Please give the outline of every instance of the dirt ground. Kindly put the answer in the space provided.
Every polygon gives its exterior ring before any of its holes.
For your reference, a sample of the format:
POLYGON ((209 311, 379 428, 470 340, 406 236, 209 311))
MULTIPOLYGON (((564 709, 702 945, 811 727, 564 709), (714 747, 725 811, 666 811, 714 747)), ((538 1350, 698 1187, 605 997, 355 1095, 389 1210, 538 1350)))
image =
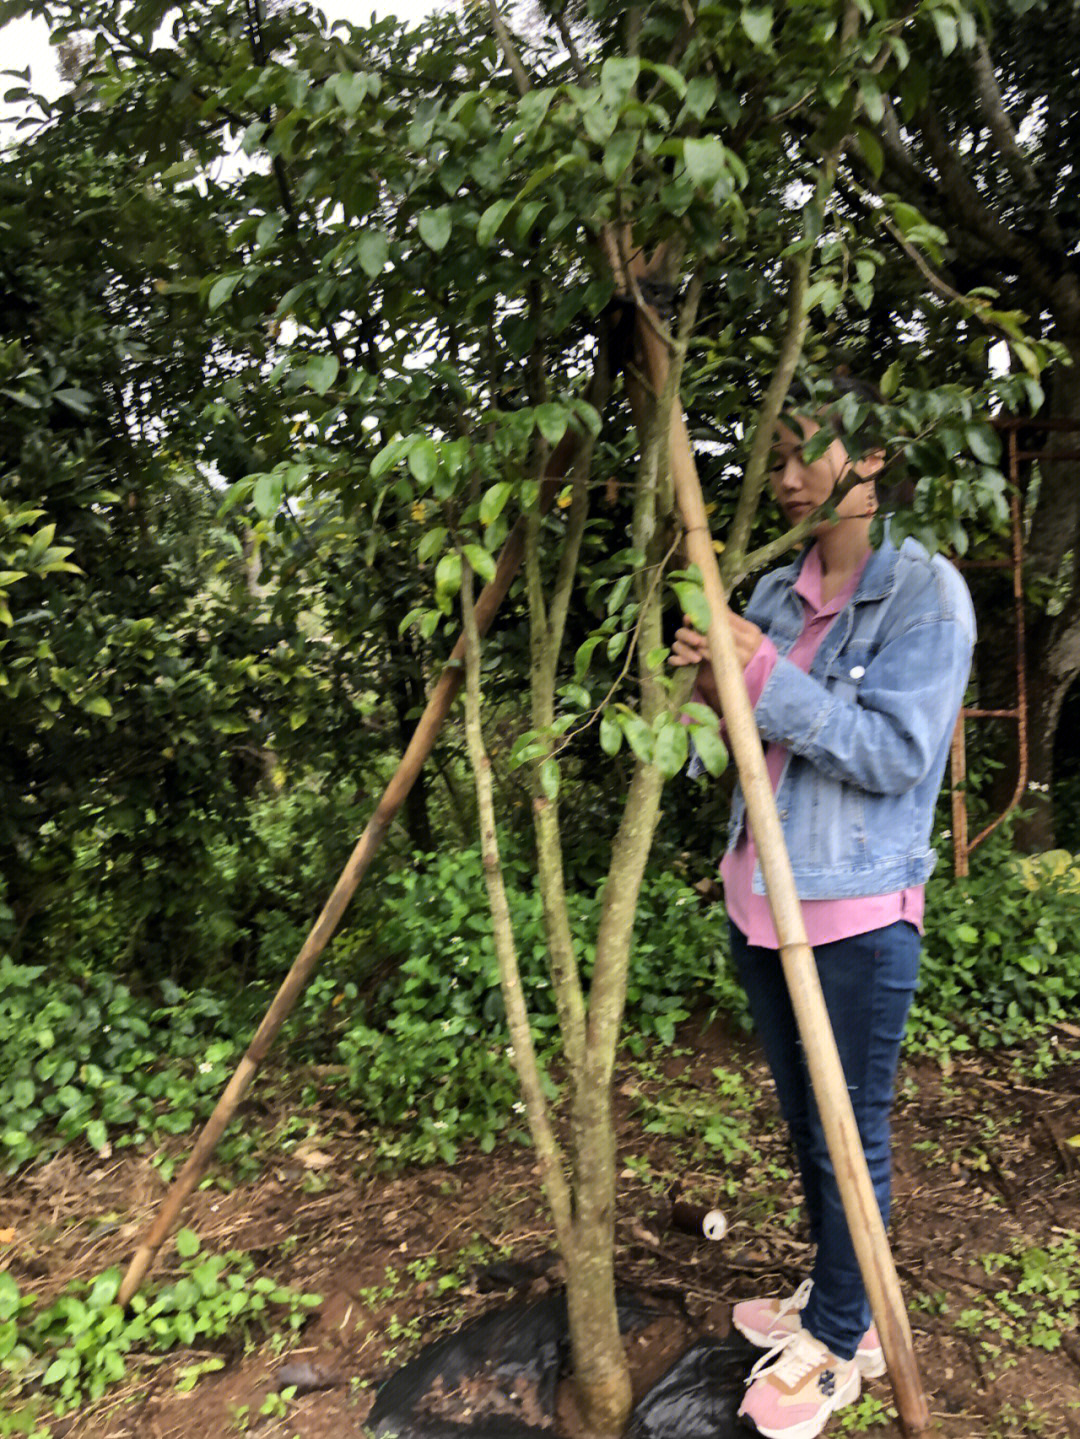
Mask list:
MULTIPOLYGON (((461 1156, 457 1164, 386 1174, 374 1169, 358 1118, 337 1110, 311 1111, 315 1133, 250 1184, 201 1189, 185 1217, 208 1251, 246 1250, 273 1280, 325 1296, 292 1349, 275 1342, 176 1352, 149 1362, 92 1410, 51 1422, 57 1439, 177 1439, 181 1436, 261 1434, 266 1439, 360 1439, 378 1385, 426 1341, 511 1298, 555 1291, 560 1276, 530 1154, 518 1147, 461 1156), (186 1393, 175 1388, 180 1371, 208 1357, 226 1361, 186 1393), (297 1394, 266 1401, 299 1375, 297 1394)), ((923 1060, 905 1063, 898 1093, 892 1240, 936 1433, 949 1439, 1080 1439, 1080 1146, 1080 1030, 1066 1025, 1035 1053, 956 1056, 945 1069, 923 1060)), ((809 1249, 801 1234, 797 1189, 763 1065, 750 1041, 715 1024, 686 1027, 675 1050, 623 1065, 617 1077, 621 1158, 617 1269, 621 1285, 660 1312, 650 1328, 627 1339, 639 1394, 698 1336, 728 1334, 731 1302, 751 1294, 789 1292, 806 1273, 809 1249), (689 1199, 723 1209, 730 1227, 716 1244, 676 1231, 669 1225, 672 1187, 689 1199)), ((23 1289, 50 1299, 74 1277, 87 1278, 125 1260, 165 1189, 159 1172, 144 1155, 98 1160, 69 1153, 0 1182, 0 1228, 15 1230, 0 1259, 23 1289)), ((866 1385, 859 1411, 836 1416, 828 1431, 898 1436, 887 1378, 866 1385)), ((163 1254, 153 1277, 166 1277, 178 1262, 172 1249, 163 1254)), ((564 1395, 557 1432, 571 1428, 564 1395)), ((253 1107, 248 1124, 273 1117, 253 1107)))

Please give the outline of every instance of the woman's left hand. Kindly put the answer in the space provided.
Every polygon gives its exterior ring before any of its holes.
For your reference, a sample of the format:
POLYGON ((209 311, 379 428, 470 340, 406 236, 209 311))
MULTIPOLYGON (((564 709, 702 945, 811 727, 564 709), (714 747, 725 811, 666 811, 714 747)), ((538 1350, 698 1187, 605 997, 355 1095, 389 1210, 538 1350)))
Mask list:
POLYGON ((728 617, 738 659, 743 670, 745 670, 757 652, 764 638, 762 631, 755 625, 741 616, 729 611, 728 617))

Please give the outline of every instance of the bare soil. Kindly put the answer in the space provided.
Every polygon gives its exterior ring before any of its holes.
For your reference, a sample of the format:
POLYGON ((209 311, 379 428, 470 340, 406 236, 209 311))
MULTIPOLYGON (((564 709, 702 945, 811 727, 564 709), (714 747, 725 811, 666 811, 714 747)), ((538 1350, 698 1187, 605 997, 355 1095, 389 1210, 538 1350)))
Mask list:
MULTIPOLYGON (((456 1165, 380 1173, 355 1115, 320 1108, 317 1139, 269 1167, 255 1183, 199 1190, 185 1218, 208 1250, 244 1249, 275 1281, 325 1296, 294 1347, 281 1353, 277 1344, 176 1352, 141 1367, 130 1382, 91 1410, 52 1422, 57 1439, 165 1439, 257 1433, 265 1439, 361 1439, 377 1385, 426 1342, 509 1298, 551 1293, 561 1278, 530 1152, 517 1147, 463 1155, 456 1165), (215 1355, 227 1362, 186 1394, 175 1389, 179 1370, 215 1355), (265 1399, 299 1374, 299 1391, 274 1413, 260 1415, 265 1399), (528 1262, 522 1271, 487 1268, 506 1258, 528 1262)), ((946 1439, 1080 1439, 1080 1336, 1076 1300, 1053 1349, 1033 1347, 1022 1325, 1008 1341, 978 1318, 979 1306, 993 1305, 1004 1283, 990 1255, 1049 1246, 1080 1232, 1080 1149, 1070 1143, 1080 1130, 1080 1060, 1073 1054, 1045 1075, 1024 1056, 967 1054, 947 1067, 910 1060, 902 1071, 894 1130, 896 1157, 892 1238, 936 1433, 946 1439)), ((642 1394, 697 1337, 729 1333, 731 1303, 750 1294, 789 1292, 808 1271, 809 1249, 800 1231, 798 1190, 763 1064, 751 1042, 715 1023, 687 1026, 677 1048, 643 1071, 628 1061, 616 1077, 622 1168, 618 1228, 619 1283, 659 1310, 657 1321, 627 1338, 636 1394, 642 1394), (754 1097, 745 1128, 750 1148, 718 1158, 694 1134, 646 1133, 639 1096, 710 1096, 716 1067, 744 1076, 754 1097), (692 1199, 724 1209, 730 1228, 719 1244, 678 1232, 669 1226, 671 1185, 692 1199)), ((166 1187, 147 1155, 119 1153, 108 1162, 70 1152, 0 1182, 0 1229, 15 1231, 0 1258, 20 1285, 50 1299, 70 1281, 125 1262, 166 1187)), ((463 1407, 491 1403, 478 1391, 430 1396, 432 1411, 462 1417, 463 1407)), ((563 1394, 553 1437, 573 1433, 571 1397, 563 1394)), ((866 1431, 890 1439, 902 1431, 884 1416, 866 1431)), ((162 1254, 153 1277, 166 1277, 178 1262, 172 1250, 162 1254)), ((539 1423, 523 1388, 515 1412, 539 1423)), ((888 1405, 887 1378, 865 1388, 888 1405)), ((1080 1032, 1062 1025, 1063 1050, 1080 1032)))

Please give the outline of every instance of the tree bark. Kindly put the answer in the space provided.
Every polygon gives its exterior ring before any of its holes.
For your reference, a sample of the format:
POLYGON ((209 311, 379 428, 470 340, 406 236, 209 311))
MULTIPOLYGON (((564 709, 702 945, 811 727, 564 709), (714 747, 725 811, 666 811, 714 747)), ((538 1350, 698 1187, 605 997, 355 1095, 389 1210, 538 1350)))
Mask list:
MULTIPOLYGON (((1040 488, 1025 548, 1027 577, 1059 577, 1070 586, 1059 611, 1055 615, 1032 602, 1027 603, 1028 766, 1030 789, 1024 798, 1022 814, 1015 831, 1019 847, 1032 853, 1056 847, 1053 795, 1055 739, 1065 697, 1080 675, 1080 483, 1080 461, 1039 461, 1040 488)), ((1076 431, 1045 430, 1041 443, 1047 454, 1080 451, 1080 338, 1066 338, 1073 366, 1057 366, 1048 377, 1047 414, 1054 419, 1076 422, 1076 431)), ((1000 615, 982 615, 982 640, 991 657, 997 652, 996 635, 1003 627, 1000 615)), ((1007 764, 999 786, 1011 792, 1016 766, 1007 764)), ((1008 744, 1007 752, 1014 757, 1015 744, 1008 744)))

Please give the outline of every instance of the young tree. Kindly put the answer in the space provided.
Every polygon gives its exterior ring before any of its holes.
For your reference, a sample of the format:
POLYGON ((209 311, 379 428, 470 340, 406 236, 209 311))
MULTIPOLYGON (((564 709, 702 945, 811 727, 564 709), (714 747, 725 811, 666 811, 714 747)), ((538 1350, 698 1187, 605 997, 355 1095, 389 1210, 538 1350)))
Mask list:
MULTIPOLYGON (((911 39, 945 45, 967 12, 958 0, 812 0, 780 10, 768 5, 540 8, 520 41, 497 9, 433 19, 413 33, 387 23, 328 37, 309 6, 238 20, 235 6, 35 2, 24 6, 96 32, 87 81, 115 108, 115 131, 170 166, 196 164, 236 142, 250 163, 214 185, 231 258, 199 283, 228 363, 207 403, 208 451, 243 446, 228 501, 283 529, 331 495, 364 540, 369 565, 407 539, 417 565, 402 626, 431 641, 461 606, 467 633, 467 726, 513 1053, 566 1267, 575 1372, 587 1428, 598 1437, 621 1432, 630 1393, 614 1305, 613 1233, 616 1173, 610 1092, 639 885, 656 826, 662 784, 686 764, 690 739, 714 773, 725 763, 714 716, 666 678, 662 605, 669 584, 681 610, 708 623, 698 575, 685 569, 672 493, 667 430, 681 389, 695 430, 707 432, 711 487, 725 519, 725 574, 732 585, 805 538, 812 520, 781 536, 754 530, 774 427, 797 366, 821 396, 834 359, 830 324, 840 305, 870 306, 880 263, 875 226, 834 206, 834 180, 845 148, 878 158, 872 121, 891 92, 903 100, 921 82, 909 65, 911 39), (472 575, 487 579, 514 512, 525 515, 530 714, 511 751, 531 784, 537 862, 570 1096, 565 1134, 534 1054, 500 874, 484 704, 496 678, 472 621, 472 575), (562 811, 575 794, 587 732, 597 727, 604 752, 631 751, 634 766, 614 838, 597 934, 572 934, 563 892, 574 876, 560 841, 562 811), (650 255, 678 297, 671 314, 647 313, 666 363, 645 372, 611 313, 617 289, 639 306, 638 254, 650 255), (563 484, 549 482, 549 450, 574 435, 578 456, 563 484), (570 614, 586 632, 566 655, 570 614), (616 357, 627 379, 611 398, 616 357)), ((914 449, 930 481, 917 510, 896 523, 952 538, 1001 519, 1002 489, 973 387, 902 385, 883 375, 895 403, 876 413, 891 459, 914 449)), ((851 399, 835 411, 852 455, 863 451, 870 408, 851 399)), ((914 225, 905 237, 919 260, 937 236, 914 225)), ((978 325, 979 301, 957 298, 960 314, 978 325)), ((182 283, 175 256, 162 285, 182 283)))

